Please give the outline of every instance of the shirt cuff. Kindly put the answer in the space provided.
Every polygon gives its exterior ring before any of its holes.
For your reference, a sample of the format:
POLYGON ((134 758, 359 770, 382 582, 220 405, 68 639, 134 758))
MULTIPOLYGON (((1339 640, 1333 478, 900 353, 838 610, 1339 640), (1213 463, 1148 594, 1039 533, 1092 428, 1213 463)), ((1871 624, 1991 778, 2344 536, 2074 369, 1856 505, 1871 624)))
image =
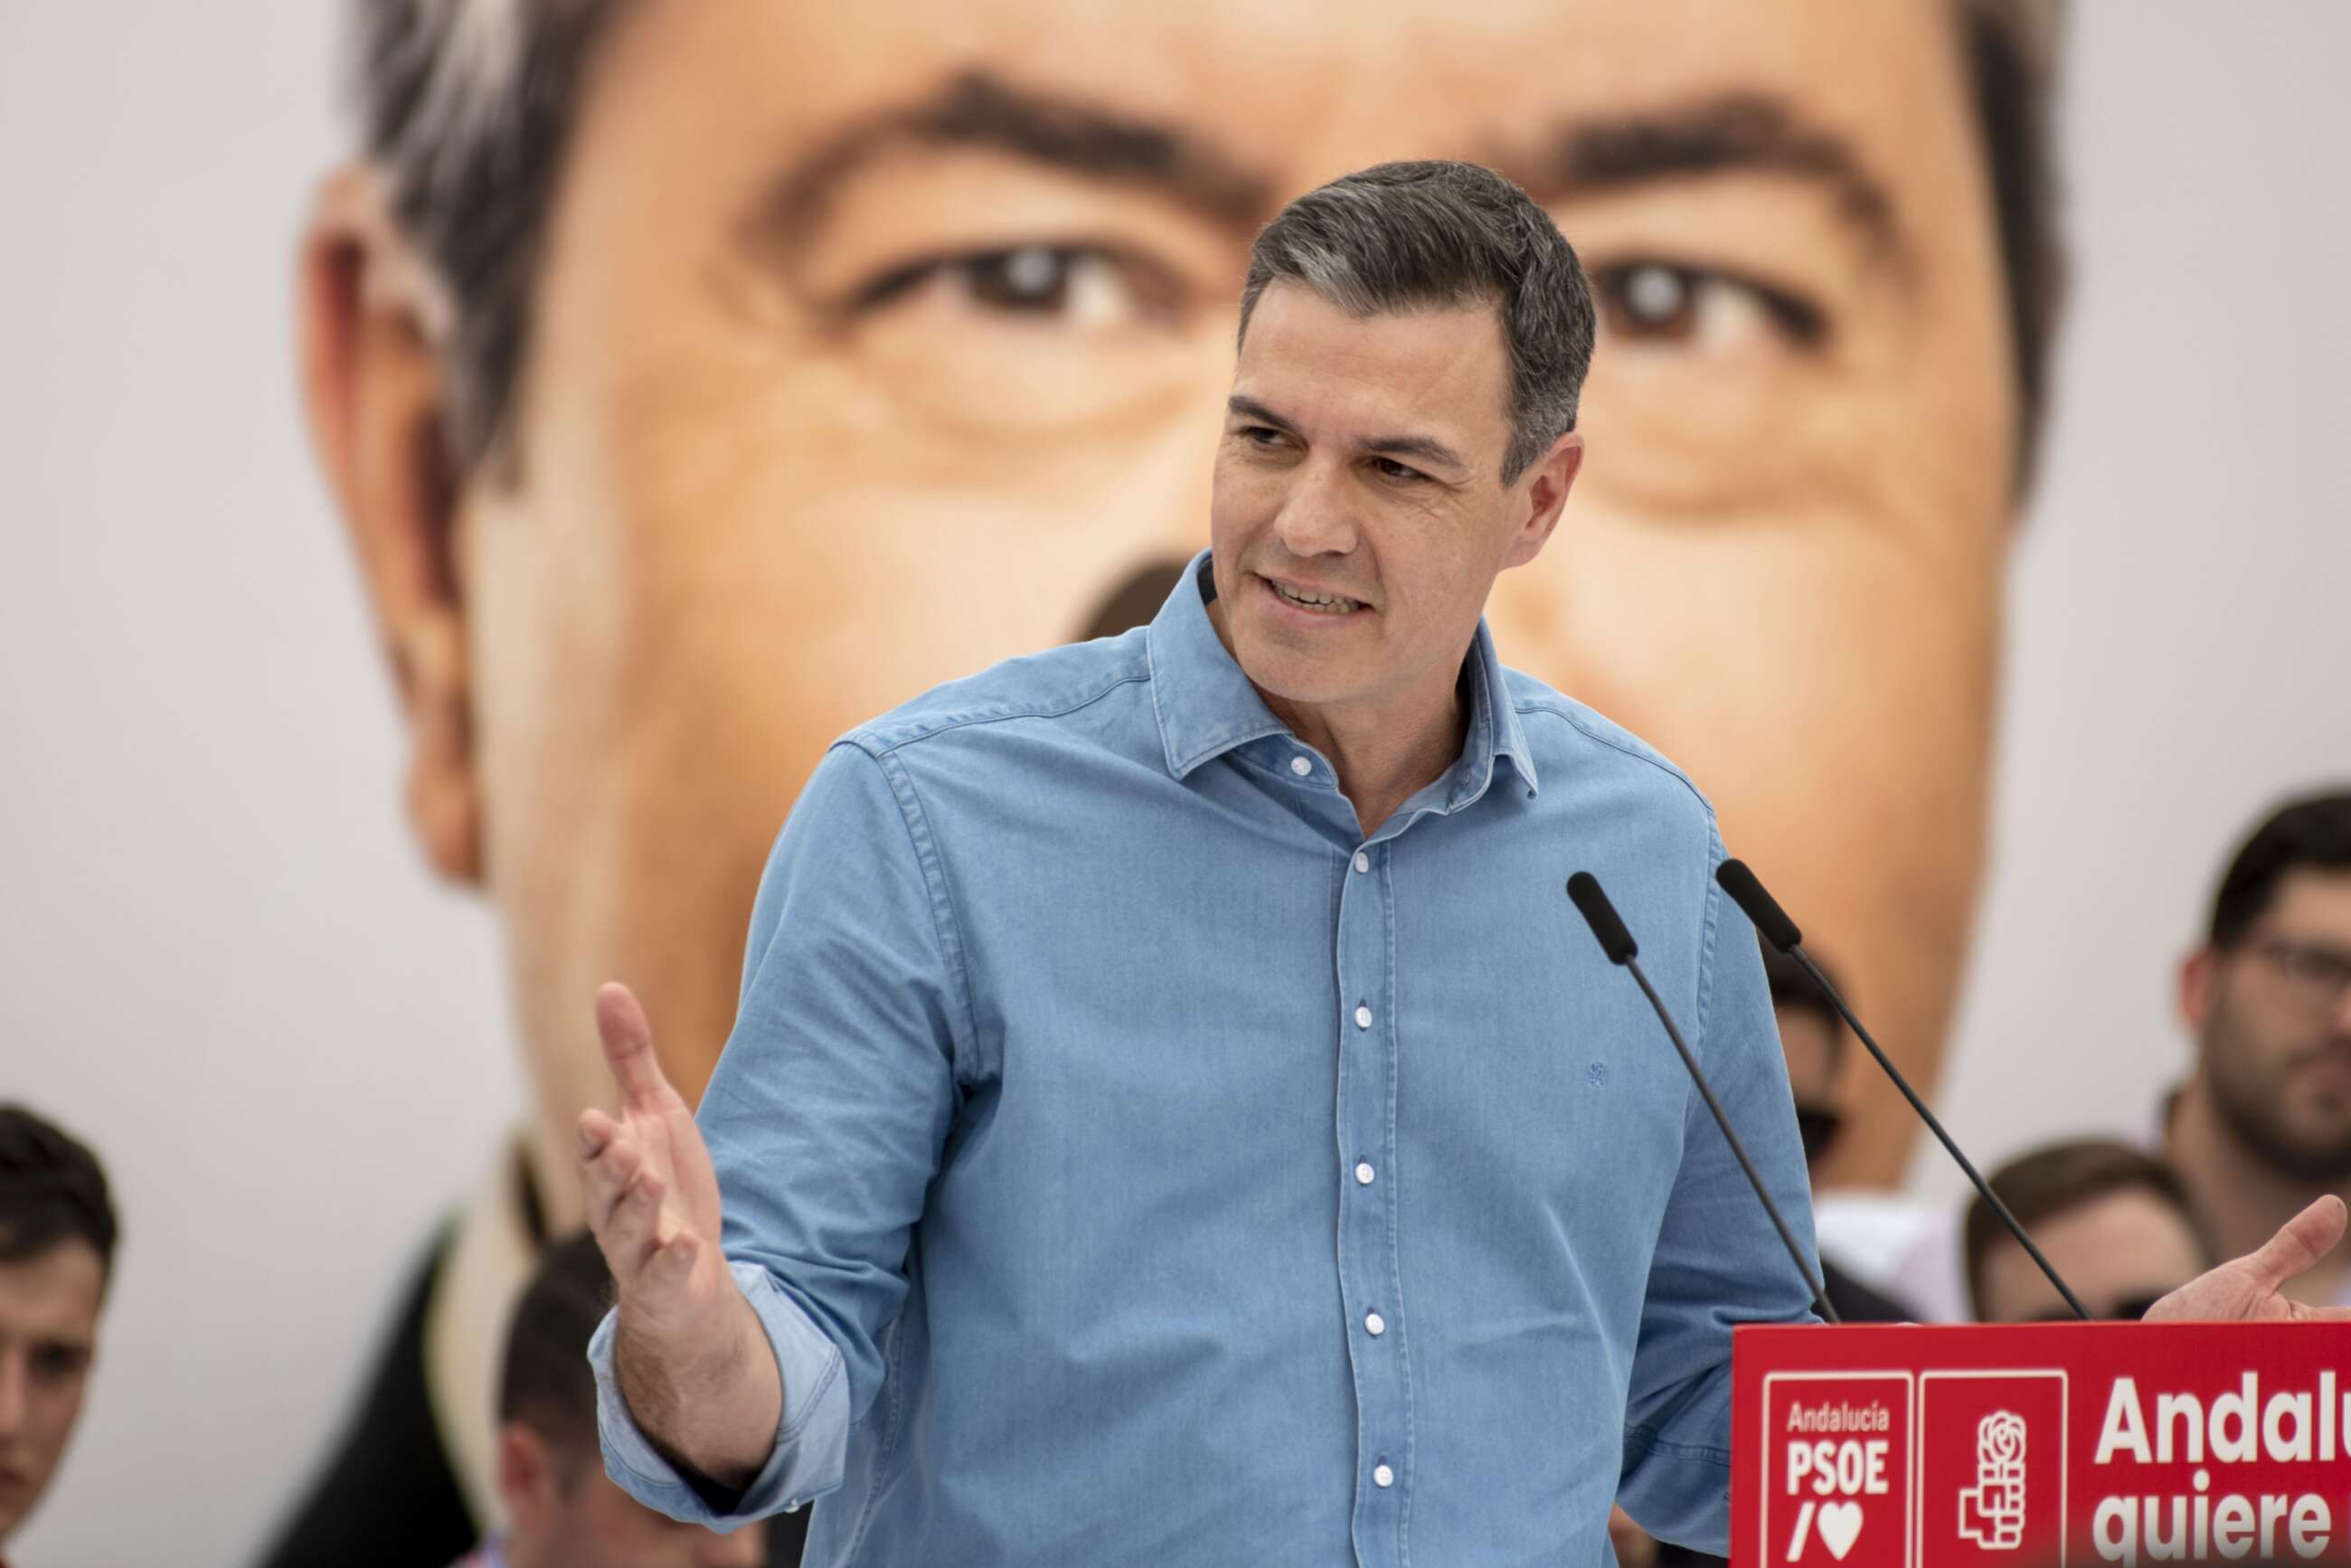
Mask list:
POLYGON ((726 1509, 716 1506, 655 1448, 635 1423, 621 1393, 612 1356, 617 1312, 608 1312, 590 1342, 588 1355, 596 1381, 601 1444, 608 1475, 637 1500, 672 1518, 723 1531, 780 1511, 794 1511, 841 1484, 850 1419, 843 1360, 838 1349, 777 1286, 764 1267, 734 1260, 728 1264, 736 1282, 758 1315, 780 1373, 784 1392, 783 1415, 770 1456, 749 1487, 726 1509))

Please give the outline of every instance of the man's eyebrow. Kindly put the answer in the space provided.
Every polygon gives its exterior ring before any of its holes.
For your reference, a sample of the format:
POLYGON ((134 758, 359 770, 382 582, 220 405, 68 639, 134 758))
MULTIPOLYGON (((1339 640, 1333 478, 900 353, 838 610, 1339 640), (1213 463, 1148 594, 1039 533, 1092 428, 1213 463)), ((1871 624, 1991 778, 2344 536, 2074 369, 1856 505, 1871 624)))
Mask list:
POLYGON ((909 146, 990 150, 1102 182, 1153 191, 1237 233, 1250 230, 1270 214, 1274 184, 1265 173, 1247 169, 1194 131, 1083 100, 1014 85, 987 71, 960 73, 925 97, 879 112, 847 126, 794 165, 772 187, 757 215, 760 226, 797 241, 821 219, 832 193, 862 168, 892 150, 909 146))
POLYGON ((1671 180, 1746 172, 1788 174, 1816 183, 1833 196, 1841 213, 1877 245, 1898 258, 1906 249, 1894 196, 1849 140, 1806 120, 1788 101, 1765 94, 1740 91, 1646 113, 1569 122, 1553 135, 1531 183, 1539 197, 1570 198, 1671 180))
MULTIPOLYGON (((1464 469, 1469 466, 1449 445, 1427 434, 1396 434, 1373 437, 1359 444, 1359 451, 1397 457, 1411 457, 1437 465, 1464 469)), ((1271 409, 1249 395, 1236 393, 1228 398, 1228 414, 1295 434, 1295 425, 1271 409)))
POLYGON ((1361 450, 1391 457, 1411 457, 1440 466, 1466 469, 1468 465, 1450 446, 1434 437, 1423 434, 1398 434, 1373 438, 1361 444, 1361 450))
POLYGON ((1244 394, 1235 393, 1228 398, 1228 413, 1234 417, 1257 423, 1289 433, 1295 434, 1295 427, 1291 423, 1259 401, 1244 394))

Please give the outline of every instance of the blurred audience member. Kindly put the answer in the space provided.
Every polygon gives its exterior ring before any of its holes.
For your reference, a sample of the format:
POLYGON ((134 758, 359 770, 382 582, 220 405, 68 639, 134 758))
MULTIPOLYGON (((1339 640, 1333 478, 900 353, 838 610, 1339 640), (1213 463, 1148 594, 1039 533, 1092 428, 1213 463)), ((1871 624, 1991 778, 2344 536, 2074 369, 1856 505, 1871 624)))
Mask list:
MULTIPOLYGON (((1844 1130, 1845 1098, 1841 1087, 1847 1053, 1844 1021, 1795 960, 1764 944, 1763 959, 1807 1162, 1815 1174, 1844 1130)), ((1824 1257, 1819 1259, 1825 1292, 1842 1322, 1892 1322, 1913 1321, 1917 1315, 1904 1304, 1865 1285, 1824 1257)), ((1706 1568, 1725 1560, 1652 1539, 1619 1508, 1612 1511, 1610 1533, 1621 1568, 1706 1568)), ((1843 987, 1831 967, 1814 956, 1833 983, 1843 987)))
MULTIPOLYGON (((2205 1271, 2212 1260, 2177 1173, 2159 1159, 2129 1145, 2105 1140, 2080 1140, 2043 1146, 2008 1163, 1991 1175, 1989 1183, 2095 1319, 2137 1321, 2160 1298, 2205 1271)), ((1965 1222, 1966 1273, 1975 1317, 1990 1323, 2069 1320, 2075 1314, 1980 1196, 1970 1205, 1965 1222)))
MULTIPOLYGON (((1844 1021, 1797 962, 1765 944, 1764 962, 1807 1162, 1816 1174, 1844 1129, 1845 1100, 1841 1087, 1847 1051, 1844 1021)), ((1917 1314, 1901 1302, 1861 1282, 1824 1257, 1820 1262, 1827 1297, 1842 1320, 1853 1322, 1912 1321, 1917 1314)), ((1843 988, 1834 973, 1816 956, 1825 975, 1843 988)))
POLYGON ((118 1228, 102 1168, 89 1148, 20 1105, 0 1105, 0 1551, 26 1521, 53 1477, 78 1420, 95 1354, 98 1322, 110 1275, 118 1228))
MULTIPOLYGON (((2312 1199, 2330 1191, 2351 1199, 2351 791, 2305 797, 2279 809, 2255 830, 2230 865, 2217 891, 2206 941, 2183 962, 2179 1003, 2196 1040, 2194 1069, 2165 1109, 2162 1141, 2201 1221, 2222 1257, 2248 1253, 2312 1199)), ((2351 1304, 2351 1267, 2339 1249, 2290 1285, 2289 1294, 2306 1301, 2351 1304)))
MULTIPOLYGON (((2121 1137, 2167 1160, 2217 1257, 2247 1255, 2312 1200, 2331 1191, 2351 1201, 2351 791, 2337 789, 2300 799, 2279 809, 2255 829, 2220 878, 2205 940, 2180 966, 2180 1012, 2195 1037, 2195 1060, 2187 1082, 2162 1098, 2158 1113, 2121 1131, 2121 1137)), ((1968 1287, 1959 1210, 1927 1211, 1873 1195, 1834 1194, 1815 1206, 1820 1245, 1867 1281, 1901 1280, 1904 1294, 1928 1321, 1955 1321, 1969 1314, 1968 1287)), ((2351 1264, 2341 1249, 2289 1283, 2291 1298, 2351 1306, 2351 1264)))
POLYGON ((585 1350, 611 1300, 610 1275, 593 1239, 584 1234, 549 1249, 517 1309, 507 1340, 499 1385, 496 1483, 511 1523, 465 1560, 460 1568, 752 1568, 766 1562, 764 1521, 726 1536, 667 1518, 638 1504, 606 1476, 598 1438, 595 1385, 585 1350))

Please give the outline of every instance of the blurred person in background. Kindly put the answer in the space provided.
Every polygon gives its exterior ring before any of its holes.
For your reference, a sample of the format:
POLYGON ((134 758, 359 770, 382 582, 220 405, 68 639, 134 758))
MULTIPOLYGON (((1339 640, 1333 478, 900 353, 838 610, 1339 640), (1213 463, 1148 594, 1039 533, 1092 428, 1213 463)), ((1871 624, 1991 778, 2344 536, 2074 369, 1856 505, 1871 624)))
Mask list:
MULTIPOLYGON (((1845 1025, 1795 960, 1761 943, 1764 967, 1808 1167, 1816 1171, 1844 1129, 1845 1025)), ((1823 1290, 1841 1320, 1849 1323, 1910 1322, 1917 1315, 1902 1302, 1865 1284, 1825 1257, 1819 1259, 1823 1290)), ((1620 1507, 1611 1512, 1610 1533, 1623 1568, 1702 1568, 1726 1560, 1648 1537, 1620 1507)), ((1814 960, 1842 990, 1834 967, 1816 956, 1814 960)))
MULTIPOLYGON (((1930 1081, 1961 963, 1980 867, 2004 559, 2030 468, 2055 287, 2045 128, 2057 6, 2034 0, 1774 1, 1737 7, 1578 0, 1119 9, 1018 0, 822 11, 755 0, 356 0, 361 152, 323 186, 300 258, 305 392, 315 442, 354 549, 411 740, 407 806, 430 863, 498 904, 536 1100, 530 1133, 413 1285, 353 1428, 275 1561, 379 1562, 394 1541, 456 1551, 494 1511, 488 1346, 540 1239, 580 1223, 570 1129, 606 1090, 582 1000, 605 977, 626 979, 663 1021, 664 1071, 695 1097, 731 1022, 746 920, 768 842, 827 742, 931 685, 1092 628, 1118 598, 1154 604, 1198 544, 1249 238, 1290 194, 1382 158, 1467 155, 1499 167, 1543 201, 1585 256, 1602 309, 1577 524, 1489 606, 1495 635, 1531 671, 1646 736, 1712 789, 1729 832, 1846 960, 1856 994, 1930 1081)), ((1835 1159, 1848 1178, 1889 1179, 1912 1131, 1871 1082, 1835 1159)))
POLYGON ((0 1105, 0 1553, 35 1510, 57 1469, 79 1416, 96 1354, 99 1320, 110 1274, 118 1228, 102 1168, 88 1147, 21 1105, 0 1105))
MULTIPOLYGON (((1762 943, 1764 967, 1808 1166, 1816 1178, 1831 1150, 1845 1132, 1847 1092, 1844 1076, 1847 1041, 1843 1019, 1794 959, 1762 943)), ((1909 1321, 1917 1315, 1899 1301, 1861 1282, 1825 1257, 1820 1260, 1824 1291, 1842 1321, 1855 1322, 1895 1322, 1909 1321)), ((1844 984, 1829 963, 1814 959, 1842 993, 1844 984)), ((1891 1114, 1904 1113, 1907 1107, 1897 1107, 1891 1114)))
MULTIPOLYGON (((2114 1135, 2162 1157, 2175 1173, 2212 1249, 2220 1256, 2241 1255, 2316 1197, 2331 1193, 2351 1200, 2351 790, 2314 792, 2277 809, 2254 829, 2221 875, 2203 942, 2182 961, 2178 978, 2180 1014, 2195 1038, 2190 1075, 2137 1125, 2114 1129, 2114 1135)), ((1832 1197, 1818 1211, 1821 1246, 1869 1282, 1897 1279, 1905 1295, 1928 1321, 1960 1321, 1970 1312, 1961 1210, 1832 1197)), ((2311 1304, 2351 1305, 2351 1267, 2331 1255, 2295 1279, 2288 1294, 2311 1304)))
POLYGON ((509 1523, 465 1558, 457 1568, 751 1568, 764 1562, 765 1521, 725 1535, 672 1520, 642 1506, 608 1478, 598 1445, 595 1380, 587 1360, 588 1344, 611 1298, 611 1277, 593 1239, 583 1234, 549 1248, 518 1303, 507 1338, 499 1383, 496 1478, 509 1523))
MULTIPOLYGON (((2048 1145, 2018 1157, 1989 1176, 1989 1183, 2095 1320, 2138 1321, 2163 1297, 2210 1269, 2213 1258, 2177 1174, 2163 1161, 2129 1145, 2105 1140, 2081 1140, 2048 1145)), ((2075 1314, 1980 1195, 1969 1206, 1965 1224, 1966 1269, 1973 1315, 1983 1322, 2071 1321, 2075 1314)))
MULTIPOLYGON (((2336 790, 2296 800, 2274 811, 2254 830, 2228 866, 2216 894, 2206 939, 2180 966, 2179 1006, 2196 1040, 2191 1075, 2164 1106, 2161 1143, 2216 1250, 2230 1256, 2323 1193, 2351 1197, 2351 791, 2336 790)), ((2303 1301, 2351 1304, 2351 1270, 2337 1254, 2300 1277, 2289 1292, 2303 1301)))

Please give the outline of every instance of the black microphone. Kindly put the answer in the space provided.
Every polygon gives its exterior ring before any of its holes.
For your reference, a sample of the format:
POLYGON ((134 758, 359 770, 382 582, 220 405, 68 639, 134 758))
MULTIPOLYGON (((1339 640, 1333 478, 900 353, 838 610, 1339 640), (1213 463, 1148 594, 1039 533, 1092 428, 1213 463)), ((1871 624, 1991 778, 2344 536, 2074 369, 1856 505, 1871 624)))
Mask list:
POLYGON ((1743 862, 1728 858, 1716 870, 1717 882, 1773 947, 1794 960, 1849 1027, 2011 1234, 2057 1290, 2076 1316, 2087 1322, 2091 1314, 2026 1232, 1855 1014, 1833 983, 1802 947, 1801 931, 1743 862))
POLYGON ((1812 1291, 1816 1311, 1829 1324, 1842 1322, 1826 1297, 1823 1282, 1808 1261, 1664 1002, 1637 962, 1637 946, 1597 881, 1589 872, 1577 872, 1567 880, 1566 891, 1611 963, 1628 969, 1655 1011, 1805 1283, 1812 1291))

